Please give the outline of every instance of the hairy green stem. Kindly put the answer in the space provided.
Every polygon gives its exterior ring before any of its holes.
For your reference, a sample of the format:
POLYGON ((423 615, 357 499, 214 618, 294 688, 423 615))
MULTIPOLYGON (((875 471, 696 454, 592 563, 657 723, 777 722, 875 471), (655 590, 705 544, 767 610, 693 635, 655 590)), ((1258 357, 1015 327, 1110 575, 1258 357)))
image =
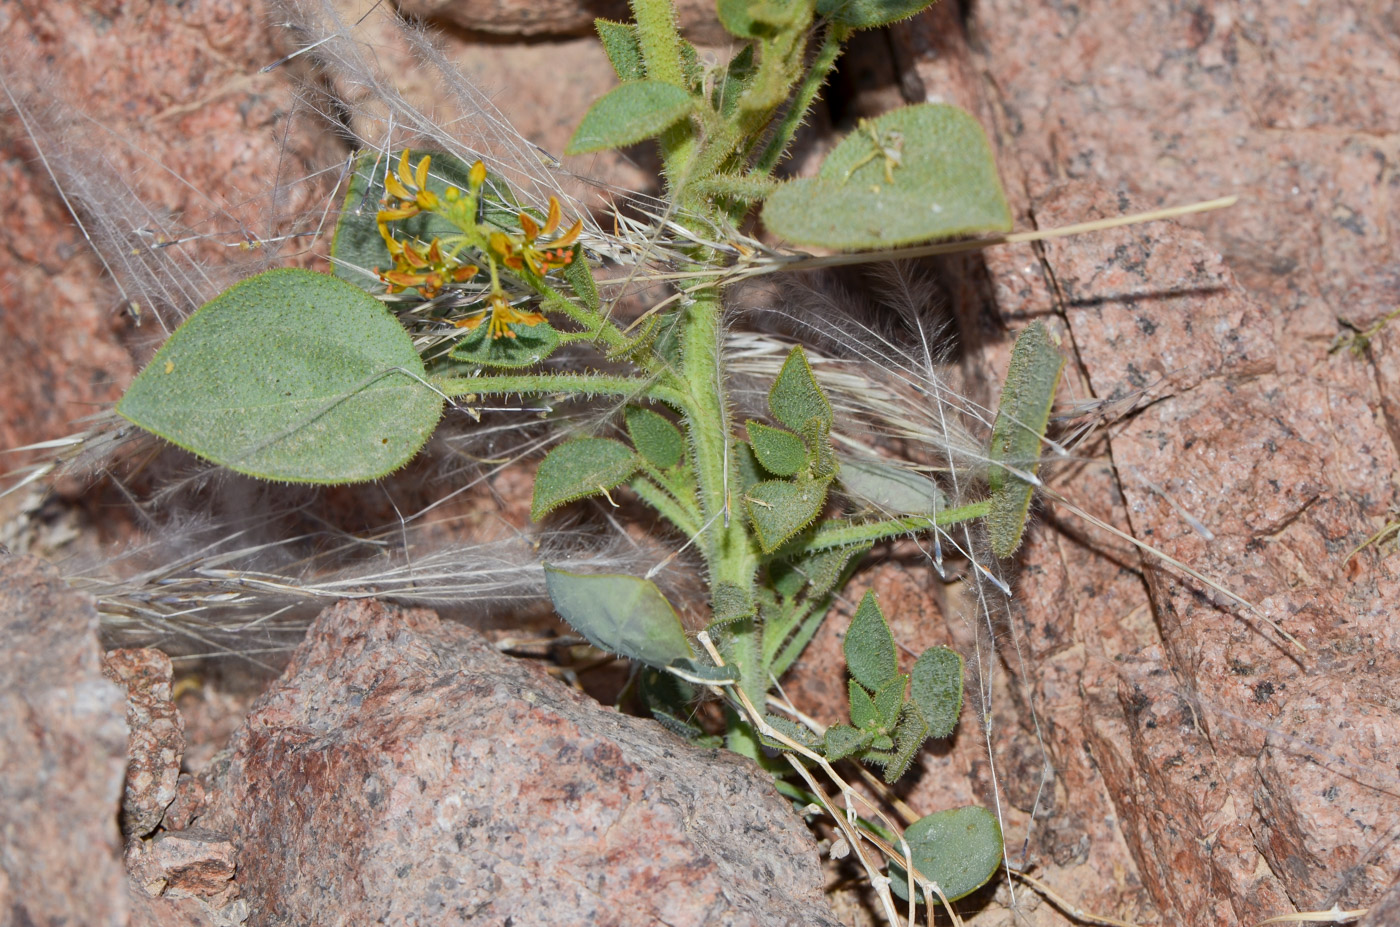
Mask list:
POLYGON ((430 379, 430 383, 447 396, 525 394, 530 395, 563 394, 579 396, 597 396, 642 397, 664 403, 685 415, 691 397, 677 390, 644 378, 587 374, 519 374, 515 375, 492 375, 476 377, 447 377, 430 379))
POLYGON ((629 485, 642 501, 651 507, 668 520, 688 538, 694 538, 699 532, 700 525, 693 516, 668 492, 652 478, 639 476, 632 479, 629 485))
POLYGON ((828 29, 821 48, 801 84, 794 94, 790 105, 772 138, 754 165, 754 173, 765 177, 771 173, 782 158, 796 131, 804 121, 818 93, 829 77, 842 51, 849 32, 838 26, 833 26, 828 29))
POLYGON ((813 551, 873 542, 925 531, 935 526, 942 527, 984 517, 989 513, 990 503, 985 500, 941 511, 931 518, 926 516, 906 516, 873 522, 855 523, 829 522, 818 529, 810 540, 804 544, 804 550, 813 551))

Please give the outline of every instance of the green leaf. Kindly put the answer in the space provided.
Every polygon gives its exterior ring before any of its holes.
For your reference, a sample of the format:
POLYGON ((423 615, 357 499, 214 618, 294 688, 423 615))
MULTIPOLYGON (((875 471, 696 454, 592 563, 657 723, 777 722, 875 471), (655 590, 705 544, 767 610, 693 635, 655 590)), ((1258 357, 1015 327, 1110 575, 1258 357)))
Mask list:
POLYGON ((754 44, 747 44, 733 55, 727 65, 724 79, 717 82, 712 95, 712 106, 723 116, 727 118, 735 114, 740 100, 756 70, 754 44))
POLYGON ((119 413, 135 424, 217 464, 260 478, 298 482, 341 483, 372 480, 405 465, 426 442, 441 416, 442 400, 424 381, 425 369, 406 332, 381 303, 357 288, 334 277, 296 268, 267 271, 236 284, 196 311, 159 350, 116 406, 119 413))
POLYGON ((1015 342, 993 429, 989 457, 992 463, 988 478, 992 493, 986 522, 993 552, 997 557, 1010 557, 1020 545, 1034 488, 1031 483, 1016 476, 997 464, 1003 464, 1032 475, 1036 473, 1055 392, 1065 360, 1051 343, 1048 331, 1041 322, 1028 325, 1015 342))
POLYGON ((638 452, 653 465, 663 470, 676 466, 681 462, 685 448, 685 443, 680 431, 669 419, 653 410, 637 406, 628 406, 624 412, 628 433, 638 452))
POLYGON ((628 81, 608 92, 591 106, 565 149, 565 154, 574 155, 626 146, 657 136, 691 112, 695 101, 685 89, 659 80, 628 81))
POLYGON ((744 619, 753 617, 757 612, 756 606, 748 591, 733 583, 721 582, 714 587, 711 627, 720 626, 744 619))
POLYGON ((635 454, 621 442, 604 438, 576 438, 552 449, 543 460, 537 472, 531 509, 531 519, 536 521, 563 504, 611 489, 628 479, 640 466, 635 454))
POLYGON ((840 481, 847 494, 885 515, 926 515, 930 517, 947 508, 946 499, 934 481, 914 471, 883 461, 871 458, 850 458, 842 456, 840 460, 840 481))
MULTIPOLYGON (((772 727, 790 739, 808 748, 816 747, 821 741, 812 731, 805 726, 784 717, 767 714, 764 719, 772 727)), ((779 749, 790 749, 787 745, 765 738, 765 742, 779 749)))
POLYGON ((932 5, 933 0, 818 0, 817 7, 818 14, 837 24, 853 29, 872 29, 892 24, 911 17, 932 5))
POLYGON ((546 564, 544 568, 548 595, 561 618, 599 649, 619 654, 657 668, 663 668, 674 661, 693 658, 694 654, 676 612, 654 583, 641 578, 619 574, 575 574, 546 564))
POLYGON ((980 124, 968 113, 947 104, 920 104, 899 109, 867 122, 848 136, 828 155, 817 176, 783 183, 765 202, 762 219, 770 231, 794 243, 845 250, 890 247, 982 232, 1011 230, 1011 218, 989 145, 980 124))
POLYGON ((855 680, 871 691, 878 691, 897 676, 897 657, 893 637, 872 591, 867 591, 848 629, 843 646, 847 666, 855 680))
POLYGON ((806 447, 801 438, 785 430, 775 428, 750 420, 747 424, 750 443, 760 464, 772 474, 785 477, 794 475, 806 466, 810 458, 806 447))
POLYGON ((733 453, 731 457, 731 465, 737 478, 740 489, 744 494, 764 480, 765 476, 750 445, 746 442, 736 442, 733 446, 733 453))
POLYGON ((745 494, 744 502, 764 553, 771 553, 815 520, 824 506, 828 482, 824 481, 808 480, 793 482, 782 480, 772 480, 758 483, 745 494))
POLYGON ((874 729, 880 726, 880 714, 874 701, 866 690, 856 680, 852 679, 848 681, 848 700, 851 722, 854 727, 860 729, 874 729))
POLYGON ((824 595, 839 583, 849 565, 869 551, 871 544, 867 544, 830 548, 808 553, 800 553, 774 562, 769 568, 771 581, 778 592, 786 596, 794 596, 805 587, 808 600, 824 595))
POLYGON ((608 58, 620 80, 625 81, 636 81, 645 78, 645 67, 636 26, 632 24, 620 23, 598 18, 595 22, 595 27, 608 58))
POLYGON ((750 12, 750 8, 756 5, 754 0, 717 0, 716 9, 719 21, 726 30, 739 38, 752 39, 770 35, 774 30, 769 26, 756 19, 750 12))
POLYGON ((912 671, 911 701, 918 707, 929 727, 929 736, 940 738, 948 737, 956 726, 962 706, 964 661, 960 654, 946 647, 937 646, 926 649, 917 660, 912 671))
MULTIPOLYGON (((384 183, 385 172, 397 165, 397 156, 389 158, 376 150, 361 152, 358 157, 331 246, 331 258, 335 275, 374 294, 384 293, 386 285, 378 279, 374 269, 392 269, 394 262, 377 227, 376 218, 380 202, 387 195, 384 183)), ((482 220, 505 230, 518 228, 518 204, 509 187, 499 175, 489 172, 482 190, 482 220)), ((449 153, 417 149, 410 153, 410 162, 416 165, 424 154, 430 156, 428 188, 441 197, 450 186, 466 190, 470 165, 449 153)), ((395 221, 394 228, 400 238, 411 237, 425 242, 460 233, 456 226, 436 214, 424 212, 408 219, 395 221)))
POLYGON ((547 322, 540 322, 534 325, 518 324, 507 325, 514 337, 493 338, 489 336, 489 325, 481 324, 457 343, 448 356, 456 361, 498 368, 520 368, 534 366, 549 356, 560 344, 558 332, 547 322))
POLYGON ((894 729, 898 723, 901 711, 905 703, 905 693, 910 679, 906 674, 899 674, 891 681, 885 684, 874 696, 874 705, 878 714, 880 726, 885 729, 894 729))
MULTIPOLYGON (((923 876, 937 883, 950 901, 966 896, 986 883, 1002 864, 1003 840, 1000 827, 994 814, 978 805, 939 812, 925 817, 906 829, 905 836, 914 866, 923 876)), ((908 900, 909 878, 902 866, 892 862, 890 867, 891 889, 902 899, 908 900)), ((922 903, 922 891, 916 891, 916 896, 922 903)))
POLYGON ((862 758, 883 767, 883 777, 886 784, 893 784, 908 770, 927 736, 927 725, 916 707, 906 703, 895 728, 895 735, 888 747, 878 751, 867 751, 862 758))
POLYGON ((738 683, 740 678, 737 669, 732 666, 716 666, 708 662, 701 662, 687 658, 672 661, 667 667, 668 671, 687 682, 698 684, 726 685, 738 683))
POLYGON ((795 346, 786 359, 769 393, 769 407, 775 419, 793 431, 802 433, 812 419, 816 419, 829 429, 833 422, 833 416, 830 404, 818 383, 801 346, 795 346))
POLYGON ((829 726, 824 736, 824 755, 831 761, 842 759, 864 748, 870 741, 873 735, 860 731, 853 727, 842 723, 829 726))

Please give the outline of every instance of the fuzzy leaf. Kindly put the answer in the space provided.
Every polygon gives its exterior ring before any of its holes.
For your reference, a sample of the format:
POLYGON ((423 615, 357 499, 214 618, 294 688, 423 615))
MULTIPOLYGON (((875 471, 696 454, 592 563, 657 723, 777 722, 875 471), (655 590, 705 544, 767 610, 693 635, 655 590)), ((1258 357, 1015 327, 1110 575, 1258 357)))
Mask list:
POLYGON ((747 43, 741 50, 732 56, 727 66, 724 79, 717 82, 713 92, 712 104, 722 116, 728 118, 737 110, 739 101, 756 69, 754 51, 755 46, 747 43))
POLYGON ((601 301, 589 261, 585 259, 581 246, 576 246, 575 258, 562 270, 562 275, 576 295, 586 307, 596 312, 601 308, 601 301))
POLYGON ((559 345, 558 332, 546 321, 534 325, 514 324, 508 326, 516 337, 490 338, 487 324, 482 324, 458 342, 449 355, 455 361, 497 368, 520 368, 534 366, 549 356, 559 345))
POLYGON ((626 82, 608 92, 591 106, 567 146, 565 153, 571 155, 581 154, 626 146, 657 136, 691 112, 695 101, 685 89, 663 81, 647 79, 626 82))
POLYGON ((736 668, 731 666, 716 666, 709 662, 701 662, 687 658, 673 660, 666 668, 678 677, 692 683, 721 685, 734 684, 739 681, 739 674, 736 668))
POLYGON ((932 5, 935 0, 818 0, 817 13, 834 23, 853 29, 872 29, 892 24, 911 17, 932 5))
POLYGON ((720 582, 714 588, 711 627, 720 626, 752 617, 757 613, 756 606, 748 591, 735 584, 727 582, 720 582))
POLYGON ((828 482, 811 480, 792 482, 781 480, 769 480, 758 484, 748 491, 744 497, 745 505, 764 553, 771 553, 815 520, 825 503, 828 482))
POLYGON ((625 82, 642 80, 646 75, 639 37, 635 25, 598 18, 595 22, 595 27, 608 58, 620 80, 625 82))
POLYGON ((653 410, 637 406, 628 406, 625 410, 625 417, 628 433, 638 452, 653 465, 663 470, 676 466, 681 462, 685 448, 685 442, 679 430, 670 420, 653 410))
POLYGON ((1055 391, 1065 360, 1051 343, 1048 331, 1042 323, 1036 322, 1025 328, 1015 342, 993 429, 989 456, 992 463, 988 477, 991 490, 990 507, 986 522, 993 552, 997 557, 1009 557, 1019 547, 1034 489, 1032 484, 1016 476, 998 464, 1005 464, 1032 475, 1036 472, 1055 391))
POLYGON ((895 736, 882 751, 868 751, 862 758, 883 767, 883 777, 886 784, 893 784, 908 770, 927 736, 927 725, 916 707, 906 704, 895 728, 895 736))
POLYGON ((897 657, 893 637, 872 591, 867 591, 849 626, 843 646, 847 666, 855 680, 870 691, 879 691, 897 675, 897 657))
POLYGON ((676 612, 654 583, 641 578, 619 574, 575 574, 546 564, 544 568, 548 594, 559 616, 599 649, 622 655, 657 668, 662 668, 675 661, 693 658, 694 654, 676 612))
POLYGON ((929 737, 947 738, 956 726, 962 706, 964 661, 961 655, 945 647, 937 646, 926 649, 917 660, 912 671, 911 700, 919 709, 929 727, 929 737))
POLYGON ((809 454, 801 438, 785 430, 775 428, 750 420, 747 424, 750 443, 759 462, 766 470, 775 475, 786 477, 796 474, 809 463, 809 454))
POLYGON ((765 476, 750 445, 746 442, 736 442, 733 446, 733 453, 731 459, 731 464, 738 481, 739 487, 744 494, 764 480, 765 476))
POLYGON ((871 735, 860 731, 853 727, 843 724, 837 724, 829 726, 824 736, 824 753, 827 759, 834 761, 844 758, 862 749, 870 742, 871 735))
POLYGON ((536 521, 563 504, 611 489, 628 479, 638 468, 639 462, 635 454, 621 442, 604 438, 576 438, 552 449, 543 460, 537 472, 531 509, 531 518, 536 521))
MULTIPOLYGON (((821 742, 813 732, 805 726, 784 717, 769 714, 764 718, 769 725, 790 739, 806 747, 811 748, 816 746, 821 742)), ((765 737, 765 742, 779 749, 791 749, 786 745, 765 737)))
MULTIPOLYGON (((923 876, 936 882, 950 901, 966 896, 986 883, 1002 864, 1003 838, 996 816, 980 806, 967 806, 940 812, 924 817, 907 829, 905 835, 913 864, 923 876)), ((909 880, 907 873, 896 862, 890 865, 891 890, 902 899, 908 900, 909 880)), ((916 897, 922 904, 922 890, 916 890, 916 897)))
POLYGON ((874 705, 878 715, 880 726, 886 729, 893 729, 898 723, 901 711, 905 703, 905 694, 909 680, 908 675, 900 674, 874 694, 874 705))
POLYGON ((792 597, 805 588, 808 600, 824 595, 838 584, 848 566, 870 549, 870 543, 845 547, 830 548, 813 552, 797 554, 775 562, 769 567, 770 577, 775 589, 784 596, 792 597))
POLYGON ((847 137, 828 155, 817 176, 783 183, 765 202, 762 219, 770 231, 794 243, 846 250, 889 247, 989 231, 1009 231, 1011 218, 989 145, 980 124, 969 114, 948 104, 921 104, 898 109, 868 122, 847 137))
MULTIPOLYGON (((394 262, 377 227, 376 216, 385 195, 385 172, 394 166, 396 159, 386 159, 382 153, 371 150, 359 154, 330 249, 334 274, 372 293, 379 294, 385 292, 385 284, 378 279, 374 269, 392 269, 394 262)), ((511 190, 499 175, 488 171, 482 194, 482 220, 505 230, 517 228, 519 207, 511 190)), ((431 157, 427 188, 442 197, 449 185, 466 190, 470 165, 449 153, 427 150, 415 150, 410 153, 410 162, 416 165, 424 154, 431 157)), ((408 219, 395 221, 393 227, 400 238, 409 237, 424 241, 461 233, 455 226, 436 214, 424 212, 408 219)))
POLYGON ((878 727, 880 722, 880 714, 874 701, 866 690, 852 678, 848 683, 848 696, 849 712, 852 725, 859 729, 873 729, 878 727))
POLYGON ((934 481, 914 471, 872 458, 842 458, 840 464, 840 483, 849 495, 885 515, 933 515, 947 507, 945 497, 934 481))
POLYGON ((441 415, 442 399, 422 381, 425 369, 406 332, 381 303, 356 287, 334 277, 296 268, 267 271, 236 284, 199 309, 171 336, 117 404, 117 411, 130 421, 198 455, 236 471, 267 479, 319 483, 345 483, 375 479, 406 464, 430 437, 441 415))
POLYGON ((797 432, 803 432, 810 420, 816 419, 829 429, 833 421, 832 409, 824 393, 818 384, 803 350, 800 346, 795 346, 786 359, 769 393, 769 407, 775 419, 788 428, 797 432))

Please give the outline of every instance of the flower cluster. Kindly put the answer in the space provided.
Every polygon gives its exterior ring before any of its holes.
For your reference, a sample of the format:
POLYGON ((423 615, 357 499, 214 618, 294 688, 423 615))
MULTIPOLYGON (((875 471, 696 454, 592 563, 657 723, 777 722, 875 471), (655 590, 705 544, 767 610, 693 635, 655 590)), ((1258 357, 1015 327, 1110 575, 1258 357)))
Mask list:
POLYGON ((478 202, 488 173, 480 160, 470 168, 466 192, 450 186, 441 195, 428 188, 430 156, 423 156, 415 167, 409 164, 409 152, 405 149, 396 168, 385 175, 386 196, 376 217, 378 230, 395 262, 393 269, 377 272, 392 294, 412 289, 430 300, 447 286, 466 282, 478 273, 481 267, 458 257, 466 247, 480 252, 492 280, 486 307, 454 324, 474 331, 489 316, 488 334, 492 339, 516 337, 511 325, 535 326, 547 320, 541 313, 513 308, 499 280, 499 264, 515 272, 535 289, 549 272, 566 267, 573 261, 575 245, 583 228, 581 218, 560 236, 547 241, 562 226, 562 209, 556 197, 550 197, 548 213, 543 227, 525 211, 518 213, 520 234, 511 234, 477 222, 478 202), (389 225, 424 213, 436 214, 458 228, 461 234, 432 239, 428 244, 407 237, 400 239, 389 225))

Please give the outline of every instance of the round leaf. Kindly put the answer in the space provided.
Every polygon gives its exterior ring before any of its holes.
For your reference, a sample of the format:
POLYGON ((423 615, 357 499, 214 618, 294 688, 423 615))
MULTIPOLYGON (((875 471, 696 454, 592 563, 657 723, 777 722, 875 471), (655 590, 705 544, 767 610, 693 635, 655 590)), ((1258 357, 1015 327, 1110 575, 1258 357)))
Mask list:
POLYGON ((650 79, 623 83, 600 98, 589 109, 565 150, 566 154, 575 155, 630 145, 659 135, 691 111, 695 101, 685 89, 663 81, 650 79))
MULTIPOLYGON (((928 815, 909 827, 905 834, 914 866, 923 876, 936 882, 950 901, 966 896, 986 883, 1002 864, 1003 840, 997 817, 981 806, 968 806, 928 815)), ((896 862, 890 865, 891 890, 902 899, 908 899, 908 874, 896 862)), ((922 899, 922 891, 916 894, 922 899)))
POLYGON ((845 138, 825 160, 817 177, 792 181, 779 187, 766 201, 762 218, 770 231, 798 244, 851 250, 897 246, 981 232, 1010 230, 1011 218, 987 139, 979 123, 968 113, 947 104, 922 104, 898 109, 868 122, 845 138))
POLYGON ((926 649, 917 660, 912 672, 911 698, 920 711, 929 728, 929 736, 939 738, 950 736, 957 723, 962 706, 964 661, 960 654, 946 647, 937 646, 926 649))
POLYGON ((559 615, 572 627, 600 649, 620 654, 661 669, 675 661, 692 659, 694 654, 676 612, 653 582, 622 574, 576 574, 545 565, 547 592, 559 615))
POLYGON ((119 402, 117 411, 135 424, 216 463, 258 477, 296 482, 343 483, 374 479, 404 465, 426 442, 441 416, 442 398, 423 382, 424 367, 406 332, 377 299, 335 277, 298 269, 278 269, 241 281, 199 309, 173 334, 119 402))
POLYGON ((626 445, 612 439, 586 437, 573 439, 554 448, 548 453, 537 471, 531 510, 531 519, 537 521, 554 509, 564 504, 611 489, 630 477, 640 465, 636 455, 626 445))

